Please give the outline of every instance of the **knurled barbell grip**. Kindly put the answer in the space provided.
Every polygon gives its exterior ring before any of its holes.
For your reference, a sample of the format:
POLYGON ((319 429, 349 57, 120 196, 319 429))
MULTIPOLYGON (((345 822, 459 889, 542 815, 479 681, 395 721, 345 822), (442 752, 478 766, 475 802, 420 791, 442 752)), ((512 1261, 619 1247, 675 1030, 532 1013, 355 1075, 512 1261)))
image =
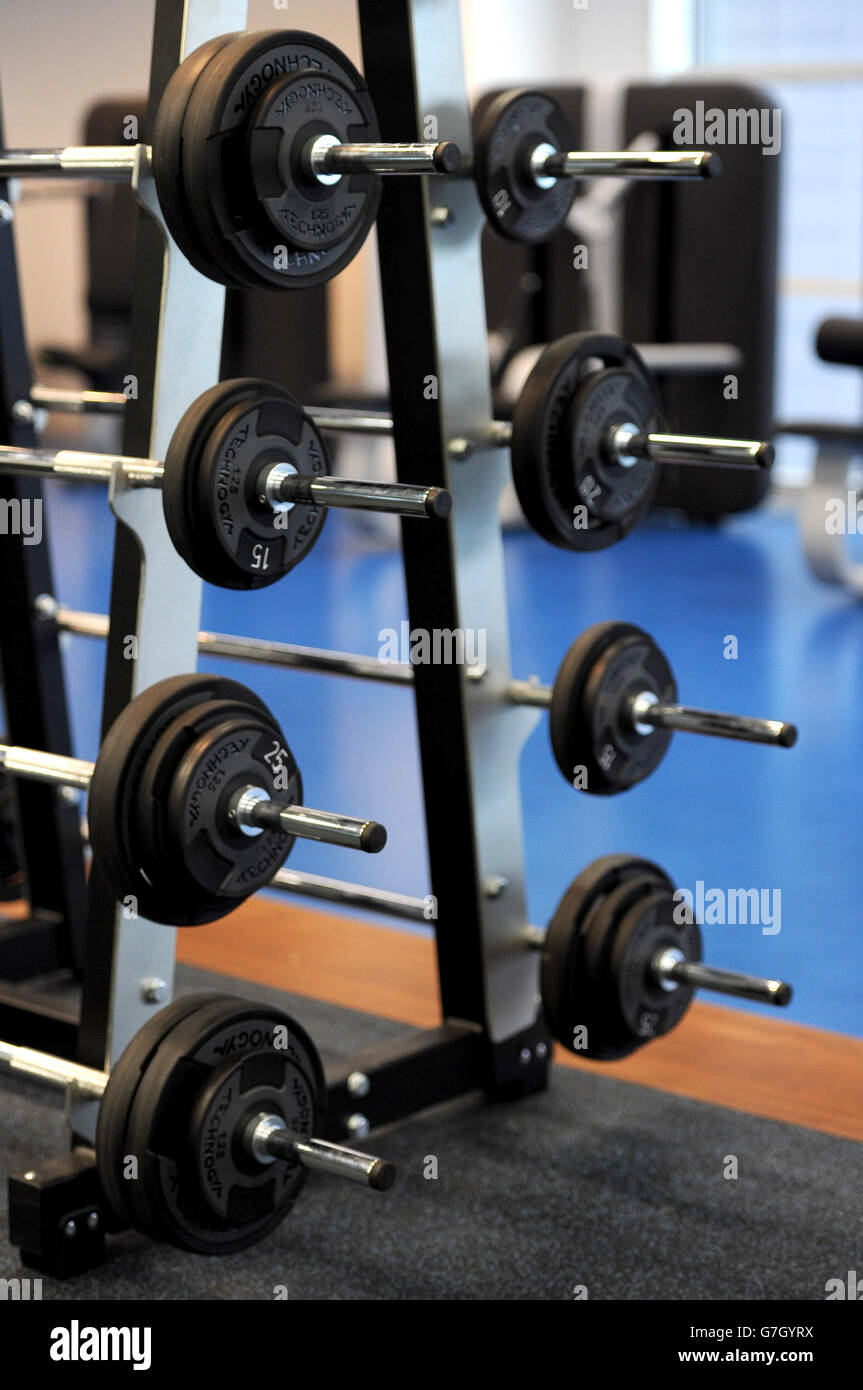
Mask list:
POLYGON ((792 998, 792 988, 787 982, 724 970, 701 962, 685 960, 677 949, 671 948, 656 953, 651 962, 651 971, 657 981, 667 988, 683 984, 730 996, 749 999, 755 1002, 787 1007, 792 998))
POLYGON ((652 728, 660 728, 782 747, 793 747, 797 738, 797 727, 791 723, 701 709, 675 704, 662 704, 649 692, 643 692, 630 700, 629 711, 634 726, 638 732, 648 732, 652 728))
POLYGON ((246 1130, 246 1147, 258 1161, 264 1163, 279 1159, 298 1161, 308 1169, 341 1177, 379 1191, 387 1191, 395 1183, 396 1169, 388 1161, 350 1148, 314 1138, 306 1138, 292 1134, 278 1116, 261 1114, 251 1119, 246 1130))

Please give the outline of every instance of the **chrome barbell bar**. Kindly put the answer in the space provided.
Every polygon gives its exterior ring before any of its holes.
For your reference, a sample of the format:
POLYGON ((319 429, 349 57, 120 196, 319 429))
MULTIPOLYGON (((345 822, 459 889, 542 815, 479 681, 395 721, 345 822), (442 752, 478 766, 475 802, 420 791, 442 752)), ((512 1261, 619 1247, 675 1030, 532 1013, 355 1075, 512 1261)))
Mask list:
MULTIPOLYGON (((263 789, 248 787, 237 792, 230 814, 235 824, 247 834, 256 834, 266 826, 274 826, 285 834, 371 853, 379 852, 386 842, 386 830, 378 822, 295 805, 287 805, 271 799, 263 789)), ((95 770, 94 762, 14 745, 0 744, 0 768, 10 775, 28 780, 88 790, 95 770)))
MULTIPOLYGON (((384 664, 374 657, 315 649, 261 639, 206 632, 198 632, 198 651, 205 654, 393 684, 410 685, 414 677, 413 667, 405 663, 384 664)), ((793 747, 798 732, 792 723, 659 702, 654 692, 644 691, 627 698, 627 716, 635 732, 646 734, 657 728, 783 747, 793 747)), ((79 612, 58 606, 50 595, 37 598, 37 611, 56 622, 59 629, 94 638, 108 636, 108 619, 103 615, 79 612)), ((547 709, 552 703, 553 688, 536 680, 513 680, 506 686, 506 699, 517 705, 547 709)), ((466 667, 466 679, 480 682, 486 673, 480 666, 466 667)))

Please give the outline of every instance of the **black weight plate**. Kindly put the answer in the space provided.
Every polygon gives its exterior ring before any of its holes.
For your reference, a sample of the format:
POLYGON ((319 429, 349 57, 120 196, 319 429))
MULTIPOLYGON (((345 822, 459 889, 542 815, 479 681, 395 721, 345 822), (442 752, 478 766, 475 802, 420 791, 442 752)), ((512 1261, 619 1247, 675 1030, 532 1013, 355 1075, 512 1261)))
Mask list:
POLYGON ((271 84, 261 97, 251 117, 247 152, 257 195, 280 239, 298 250, 331 250, 350 243, 360 245, 373 225, 381 195, 380 179, 373 175, 342 176, 336 183, 324 185, 312 173, 305 154, 314 138, 324 135, 333 136, 341 143, 377 143, 380 137, 376 119, 367 93, 353 90, 335 78, 309 69, 271 84))
POLYGON ((96 1159, 101 1185, 112 1207, 124 1220, 129 1218, 127 1198, 130 1190, 124 1175, 125 1161, 127 1153, 126 1136, 132 1100, 152 1054, 170 1030, 190 1014, 211 1002, 229 998, 213 992, 178 998, 159 1011, 135 1034, 110 1071, 108 1083, 100 1103, 96 1136, 96 1159))
POLYGON ((573 1029, 584 1020, 573 1016, 572 1002, 582 967, 582 931, 593 909, 615 888, 628 880, 653 876, 661 883, 669 882, 663 871, 650 861, 624 854, 615 854, 597 858, 584 868, 565 891, 548 925, 541 956, 540 989, 543 1006, 550 1030, 560 1044, 572 1051, 573 1029))
POLYGON ((209 61, 229 43, 233 42, 239 34, 228 34, 215 37, 194 50, 176 69, 168 83, 158 106, 153 128, 152 157, 153 174, 160 207, 172 237, 187 260, 202 274, 230 288, 243 287, 241 283, 225 273, 217 261, 207 254, 195 229, 195 222, 188 205, 182 170, 182 127, 192 90, 209 61))
POLYGON ((650 964, 657 951, 675 947, 682 951, 685 960, 701 961, 701 935, 698 925, 691 919, 678 925, 674 920, 675 903, 672 890, 654 892, 629 909, 617 927, 609 959, 609 971, 613 986, 617 1030, 627 1041, 625 1055, 647 1042, 668 1032, 681 1020, 694 996, 694 986, 679 984, 672 990, 664 990, 651 975, 650 964))
POLYGON ((575 333, 554 341, 543 350, 527 378, 515 406, 511 444, 511 460, 513 479, 520 505, 530 525, 544 539, 565 549, 586 550, 604 548, 620 538, 620 527, 593 519, 586 528, 577 526, 583 501, 577 492, 572 457, 570 408, 583 381, 596 371, 597 359, 603 368, 624 366, 629 348, 623 340, 612 334, 575 333))
POLYGON ((131 1194, 136 1225, 151 1236, 203 1254, 227 1254, 247 1248, 271 1231, 289 1211, 307 1175, 300 1165, 277 1163, 269 1166, 270 1183, 252 1188, 245 1200, 229 1204, 227 1216, 219 1216, 202 1188, 202 1157, 191 1121, 201 1117, 198 1100, 212 1094, 213 1073, 222 1070, 228 1060, 243 1064, 239 1076, 247 1075, 244 1083, 272 1084, 280 1066, 296 1100, 288 1117, 306 1134, 314 1133, 320 1122, 325 1091, 321 1065, 314 1044, 294 1020, 273 1007, 234 1000, 196 1015, 173 1031, 154 1055, 135 1097, 128 1129, 129 1152, 139 1159, 139 1180, 131 1194))
POLYGON ((571 405, 568 425, 576 493, 593 518, 619 526, 623 534, 628 533, 644 514, 653 500, 660 478, 660 465, 647 458, 641 458, 629 468, 613 461, 606 444, 610 432, 616 425, 633 424, 641 434, 660 431, 662 419, 655 390, 649 378, 638 370, 633 360, 628 360, 625 368, 608 368, 589 377, 578 389, 571 405))
POLYGON ((610 963, 618 927, 629 910, 659 890, 671 891, 671 886, 666 877, 646 873, 634 876, 611 891, 591 912, 582 929, 582 946, 581 969, 577 984, 581 991, 579 1011, 586 1027, 588 1045, 582 1054, 595 1060, 606 1061, 616 1060, 630 1050, 631 1038, 621 1019, 616 986, 610 963))
POLYGON ((196 573, 200 573, 198 566, 207 564, 210 553, 208 548, 201 553, 202 546, 197 504, 198 476, 201 453, 206 445, 213 422, 222 419, 229 408, 240 400, 254 398, 265 384, 269 394, 281 394, 283 389, 256 378, 236 378, 221 382, 203 393, 192 402, 176 426, 166 451, 162 484, 162 499, 164 515, 172 543, 179 554, 196 573))
POLYGON ((530 153, 541 144, 550 145, 555 151, 564 152, 572 147, 571 128, 563 110, 553 98, 539 91, 511 89, 478 103, 474 116, 474 172, 481 203, 491 226, 504 237, 521 243, 538 243, 546 240, 565 222, 575 193, 576 181, 570 177, 559 178, 548 188, 540 188, 530 172, 530 153))
POLYGON ((204 701, 191 707, 168 725, 159 738, 139 775, 135 815, 138 822, 138 845, 142 863, 147 867, 148 875, 152 876, 165 852, 164 804, 179 760, 201 731, 229 714, 249 712, 250 708, 269 719, 269 711, 263 702, 249 690, 250 699, 204 701))
POLYGON ((89 835, 95 858, 118 902, 132 896, 137 901, 136 914, 148 920, 157 920, 172 907, 163 892, 154 889, 141 862, 137 800, 138 783, 151 752, 165 729, 183 710, 212 698, 240 699, 251 694, 238 683, 215 676, 202 674, 171 677, 154 684, 132 700, 116 719, 102 743, 89 788, 88 803, 89 835))
MULTIPOLYGON (((264 703, 240 685, 241 697, 199 702, 180 715, 165 728, 139 774, 135 816, 139 829, 137 845, 141 864, 159 900, 161 915, 157 920, 176 926, 193 926, 225 916, 254 888, 241 893, 235 887, 220 889, 220 880, 228 877, 228 865, 224 863, 221 875, 210 874, 208 879, 202 878, 197 852, 177 836, 169 808, 175 779, 189 775, 181 764, 188 751, 205 732, 231 719, 253 720, 259 727, 273 730, 273 739, 280 733, 264 703)), ((276 854, 276 838, 285 858, 284 837, 275 835, 271 844, 268 832, 254 838, 229 832, 222 845, 238 872, 250 857, 256 862, 267 851, 271 858, 276 854)), ((291 792, 284 797, 302 798, 298 772, 291 792)), ((260 771, 254 762, 249 767, 260 781, 260 771)), ((216 768, 209 780, 218 775, 216 768)))
POLYGON ((295 837, 270 828, 250 836, 232 825, 228 812, 234 795, 242 788, 253 786, 269 792, 275 801, 301 805, 302 790, 297 765, 276 723, 250 713, 225 718, 202 732, 182 756, 167 790, 167 852, 171 847, 182 861, 184 871, 197 891, 233 900, 234 905, 268 883, 291 851, 295 837), (277 768, 284 774, 275 785, 277 768))
POLYGON ((665 656, 646 632, 636 629, 631 635, 619 635, 595 656, 583 685, 572 727, 572 739, 580 741, 588 771, 588 790, 600 794, 612 794, 626 790, 649 776, 665 755, 672 735, 670 730, 643 726, 648 732, 639 732, 629 713, 629 703, 632 697, 643 692, 653 693, 661 703, 675 703, 677 698, 676 682, 665 656))
POLYGON ((207 442, 201 454, 193 505, 196 509, 193 526, 200 574, 211 582, 237 589, 258 589, 278 581, 304 559, 317 541, 326 517, 326 508, 298 501, 288 510, 275 511, 260 495, 260 479, 266 466, 285 461, 304 476, 322 476, 328 472, 327 452, 320 436, 298 401, 262 382, 258 395, 230 406, 219 419, 211 419, 207 442))
POLYGON ((211 60, 192 91, 183 125, 183 179, 196 230, 207 251, 227 273, 251 288, 302 288, 326 283, 356 255, 370 222, 367 215, 355 224, 356 234, 328 249, 304 250, 292 248, 276 230, 257 196, 248 159, 247 141, 254 111, 269 86, 302 69, 335 78, 365 102, 366 84, 344 54, 321 38, 298 31, 277 30, 248 34, 230 44, 211 60))
POLYGON ((554 757, 565 780, 572 784, 576 767, 583 766, 588 769, 588 792, 604 790, 605 778, 599 776, 596 789, 591 783, 591 772, 596 765, 589 741, 589 729, 585 726, 581 702, 583 689, 597 660, 606 648, 624 637, 644 634, 641 628, 620 621, 606 621, 586 628, 566 652, 554 680, 549 711, 549 733, 554 757))
POLYGON ((246 1208, 257 1200, 271 1201, 270 1194, 259 1190, 271 1186, 274 1176, 283 1189, 294 1183, 301 1165, 296 1159, 280 1160, 276 1165, 260 1163, 247 1149, 244 1141, 253 1118, 263 1114, 281 1117, 290 1132, 308 1138, 312 1133, 314 1110, 307 1072, 301 1070, 301 1085, 295 1088, 298 1068, 271 1053, 261 1058, 228 1062, 212 1072, 197 1097, 189 1124, 190 1144, 197 1161, 197 1185, 215 1216, 227 1221, 241 1204, 246 1208))
MULTIPOLYGON (((129 1223, 157 1239, 166 1237, 152 1224, 146 1186, 148 1179, 145 1168, 146 1141, 143 1148, 136 1148, 132 1129, 134 1109, 143 1091, 143 1106, 138 1108, 138 1113, 152 1116, 155 1097, 174 1072, 174 1080, 191 1041, 199 1038, 213 1025, 232 1017, 244 1002, 235 996, 215 994, 204 996, 204 1005, 179 1015, 145 1051, 135 1048, 139 1062, 137 1083, 128 1109, 124 1139, 124 1159, 135 1159, 136 1177, 124 1183, 125 1210, 129 1223), (161 1050, 161 1045, 169 1038, 173 1044, 168 1050, 161 1050), (193 1027, 182 1027, 194 1015, 193 1027)), ((177 1124, 177 1137, 185 1134, 185 1123, 177 1124)), ((193 1076, 193 1083, 203 1079, 193 1076)))

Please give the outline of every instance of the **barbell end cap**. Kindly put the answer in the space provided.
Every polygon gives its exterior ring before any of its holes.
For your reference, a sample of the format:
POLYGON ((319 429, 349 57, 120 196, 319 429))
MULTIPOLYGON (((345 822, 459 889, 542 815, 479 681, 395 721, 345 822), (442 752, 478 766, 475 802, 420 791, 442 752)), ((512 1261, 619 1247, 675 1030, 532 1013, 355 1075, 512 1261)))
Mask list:
POLYGON ((776 1006, 785 1007, 791 1003, 793 996, 793 990, 791 985, 783 981, 777 981, 773 997, 773 1002, 776 1006))
POLYGON ((775 457, 775 450, 773 444, 769 442, 764 442, 759 445, 753 456, 753 461, 757 467, 764 469, 768 469, 772 467, 775 457))
POLYGON ((360 836, 360 850, 369 853, 378 853, 385 847, 387 840, 387 831, 382 824, 375 822, 368 822, 364 827, 360 836))
POLYGON ((461 152, 458 146, 450 141, 442 141, 437 144, 433 153, 433 166, 438 173, 450 174, 455 173, 461 163, 461 152))
POLYGON ((446 489, 431 487, 428 491, 425 501, 425 507, 428 518, 441 520, 446 519, 452 510, 452 496, 446 489))
POLYGON ((392 1188, 396 1181, 397 1173, 395 1166, 389 1161, 382 1159, 378 1159, 371 1168, 368 1177, 368 1186, 374 1190, 383 1192, 392 1188))
POLYGON ((778 739, 779 746, 789 748, 793 747, 797 743, 798 731, 796 725, 789 723, 783 723, 781 727, 778 739))

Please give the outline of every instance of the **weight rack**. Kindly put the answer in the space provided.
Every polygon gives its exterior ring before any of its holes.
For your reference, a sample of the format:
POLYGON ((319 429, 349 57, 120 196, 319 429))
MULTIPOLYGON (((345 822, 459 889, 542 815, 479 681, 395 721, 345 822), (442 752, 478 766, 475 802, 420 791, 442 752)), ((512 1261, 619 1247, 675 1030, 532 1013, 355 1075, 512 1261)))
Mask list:
MULTIPOLYGON (((515 707, 506 697, 510 673, 502 540, 496 505, 509 473, 501 448, 478 446, 464 463, 450 461, 450 440, 490 438, 491 412, 480 247, 483 216, 472 180, 446 180, 445 209, 422 179, 390 180, 377 219, 398 476, 401 481, 437 484, 453 492, 452 525, 402 528, 409 618, 415 627, 485 629, 489 662, 482 681, 470 681, 459 665, 418 666, 414 672, 443 1021, 440 1025, 357 1054, 327 1069, 327 1137, 340 1138, 356 1105, 347 1078, 361 1071, 370 1083, 362 1107, 372 1129, 478 1088, 495 1097, 515 1098, 545 1086, 552 1042, 539 1013, 537 955, 528 950, 518 766, 521 747, 540 716, 536 709, 515 707), (438 380, 431 400, 423 389, 430 375, 438 380)), ((166 233, 145 158, 138 158, 131 182, 139 201, 130 367, 140 390, 124 407, 123 453, 162 458, 172 429, 190 401, 218 379, 225 290, 192 269, 166 233)), ((116 519, 101 736, 135 694, 167 675, 195 669, 202 586, 169 543, 158 494, 132 487, 115 471, 108 499, 116 519), (137 638, 137 661, 123 658, 127 636, 137 638)), ((385 8, 365 0, 359 6, 365 73, 380 119, 382 139, 419 140, 424 116, 434 114, 463 151, 471 150, 471 123, 463 69, 459 0, 396 0, 385 8)), ((126 920, 95 866, 89 879, 80 1016, 58 1018, 52 1050, 90 1069, 109 1069, 155 1008, 144 983, 161 980, 170 997, 176 932, 162 925, 126 920)), ((13 1184, 12 1239, 45 1272, 70 1273, 100 1260, 105 1230, 117 1227, 99 1191, 92 1151, 99 1100, 72 1083, 67 1090, 67 1114, 74 1137, 72 1153, 36 1168, 21 1199, 21 1183, 13 1184), (102 1225, 71 1247, 61 1233, 68 1217, 96 1205, 102 1225)), ((243 0, 157 0, 147 125, 176 64, 210 37, 244 28, 243 0)), ((29 585, 26 626, 59 661, 57 612, 48 603, 36 619, 36 594, 53 594, 49 574, 29 585)), ((53 711, 58 727, 24 734, 9 721, 14 740, 68 754, 68 729, 53 711)), ((0 1013, 1 1034, 11 1043, 32 1044, 34 1011, 19 1006, 17 1018, 0 1013)), ((30 396, 21 367, 4 385, 7 407, 30 396)), ((76 858, 81 856, 77 811, 60 806, 76 858)), ((420 900, 380 894, 392 911, 415 917, 420 900)), ((7 435, 16 443, 32 444, 31 433, 7 435)), ((284 880, 309 878, 283 869, 284 880)))
MULTIPOLYGON (((574 542, 575 520, 564 505, 537 508, 534 472, 550 462, 544 448, 524 449, 524 434, 548 431, 570 409, 572 384, 585 357, 626 366, 646 398, 621 420, 604 386, 596 447, 629 479, 629 468, 675 460, 769 467, 769 443, 664 434, 651 383, 636 352, 610 334, 565 336, 543 354, 532 375, 544 380, 538 413, 530 400, 511 426, 492 421, 481 261, 483 210, 490 217, 488 180, 481 173, 489 142, 478 123, 476 162, 460 47, 459 0, 399 0, 383 16, 372 0, 359 0, 366 76, 379 94, 380 142, 352 144, 345 104, 344 143, 330 134, 289 148, 324 184, 339 168, 463 174, 470 168, 478 179, 398 180, 364 208, 363 236, 376 217, 391 388, 391 416, 324 411, 331 424, 394 436, 399 484, 361 484, 327 477, 289 476, 299 471, 283 454, 265 473, 257 445, 273 430, 282 449, 313 422, 280 387, 251 382, 259 418, 281 408, 283 424, 243 425, 233 416, 218 467, 231 457, 231 484, 219 476, 218 506, 197 477, 197 433, 229 401, 244 403, 250 382, 205 389, 218 375, 224 280, 255 284, 278 270, 271 230, 261 245, 242 200, 210 207, 220 232, 206 253, 206 217, 192 236, 171 204, 185 198, 197 211, 212 191, 242 190, 253 166, 259 173, 260 143, 239 152, 233 128, 203 123, 187 68, 169 80, 188 52, 212 62, 214 37, 234 86, 218 92, 223 118, 248 111, 248 95, 289 122, 319 108, 291 104, 287 92, 321 93, 334 105, 340 80, 309 83, 309 64, 353 72, 359 94, 362 80, 345 56, 313 35, 230 35, 238 16, 236 0, 206 8, 205 0, 158 0, 146 134, 159 142, 97 151, 2 152, 0 173, 73 173, 129 178, 145 217, 140 219, 133 304, 133 382, 120 456, 3 447, 0 469, 107 481, 116 524, 109 617, 60 610, 49 587, 29 596, 25 616, 34 642, 40 624, 56 647, 59 631, 107 637, 101 749, 96 765, 58 754, 57 750, 0 744, 0 765, 63 791, 87 788, 95 860, 89 883, 80 1013, 54 1011, 55 1055, 24 1046, 37 1010, 18 1000, 22 1032, 0 1041, 0 1060, 66 1089, 73 1151, 9 1182, 12 1238, 27 1263, 54 1274, 75 1273, 102 1258, 105 1233, 130 1223, 186 1248, 213 1252, 204 1235, 173 1228, 183 1214, 187 1156, 203 1152, 202 1112, 191 1122, 182 1101, 209 1048, 254 1046, 266 1024, 245 1011, 257 1006, 195 995, 152 1017, 171 991, 175 938, 161 923, 191 924, 223 915, 240 893, 270 885, 277 849, 242 856, 231 834, 277 827, 282 832, 378 850, 385 840, 382 826, 297 805, 299 776, 276 721, 251 692, 226 682, 225 695, 255 709, 216 728, 216 745, 195 743, 195 771, 170 762, 197 719, 222 718, 207 679, 186 676, 198 650, 369 679, 371 660, 230 636, 200 633, 201 581, 252 588, 284 575, 300 557, 293 549, 272 567, 270 542, 252 545, 244 568, 242 506, 363 506, 364 485, 379 508, 400 513, 410 629, 483 633, 487 659, 482 669, 446 663, 405 667, 387 677, 414 684, 433 896, 442 1023, 330 1066, 325 1080, 311 1040, 290 1020, 299 1093, 282 1066, 288 1134, 279 1099, 248 1122, 239 1114, 219 1159, 266 1163, 293 1154, 308 1166, 335 1164, 364 1181, 386 1163, 325 1140, 364 1136, 373 1128, 473 1090, 512 1100, 545 1086, 553 1035, 569 1047, 581 1028, 582 1009, 590 1013, 594 1056, 611 1059, 674 1025, 697 987, 787 1004, 791 988, 701 963, 698 924, 686 923, 686 951, 659 916, 674 899, 672 880, 648 861, 612 854, 587 867, 560 904, 545 939, 526 922, 519 774, 521 747, 549 705, 553 753, 568 781, 573 766, 593 765, 590 790, 622 790, 654 767, 674 728, 791 747, 794 726, 678 705, 670 665, 646 633, 628 624, 598 624, 577 638, 550 689, 511 679, 499 498, 509 474, 502 445, 510 444, 514 478, 526 516, 545 539, 585 549, 620 539, 649 503, 648 470, 622 486, 620 498, 597 506, 600 532, 574 542), (572 957, 580 915, 567 911, 573 891, 589 913, 605 899, 626 921, 604 921, 600 910, 589 931, 631 930, 629 912, 643 912, 655 946, 634 971, 620 961, 614 985, 635 982, 622 1024, 601 1020, 607 983, 572 957), (581 684, 602 704, 604 682, 621 692, 622 742, 607 732, 598 753, 581 740, 581 684), (226 569, 203 553, 197 539, 225 509, 235 546, 226 569), (287 758, 297 790, 283 800, 271 798, 260 740, 287 758), (191 1051, 173 1054, 168 1072, 151 1067, 160 1029, 200 1030, 191 1051), (127 1205, 117 1175, 134 1133, 148 1167, 136 1197, 127 1205), (156 1174, 161 1134, 179 1143, 175 1166, 156 1174), (234 1035, 206 1032, 239 1011, 250 1026, 234 1035), (629 761, 626 739, 666 731, 629 761), (455 140, 420 141, 431 118, 455 140), (164 1192, 164 1219, 135 1205, 164 1192), (634 689, 621 691, 615 662, 623 661, 634 689), (177 246, 219 281, 202 280, 177 246), (177 700, 201 698, 176 723, 177 700), (152 1128, 145 1136, 136 1120, 139 1101, 152 1128), (152 1081, 128 1096, 141 1067, 152 1081), (197 819, 208 796, 213 820, 197 819)), ((428 901, 281 870, 272 883, 282 889, 416 917, 428 901)), ((206 1105, 223 1116, 256 1090, 245 1050, 206 1105)), ((291 273, 333 278, 351 244, 326 260, 338 240, 295 251, 291 273)), ((540 140, 524 177, 542 189, 550 161, 562 159, 568 175, 594 156, 565 153, 540 140)), ((566 450, 554 484, 603 496, 582 449, 572 470, 566 450)), ((708 171, 705 154, 656 154, 662 178, 708 171)), ((242 1249, 265 1228, 252 1224, 233 1240, 230 1210, 217 1208, 219 1249, 242 1249)), ((11 415, 32 423, 36 396, 17 396, 11 415)), ((319 474, 327 455, 321 443, 301 474, 319 474)), ((607 173, 628 155, 596 155, 607 173)), ((90 393, 90 403, 114 410, 121 402, 90 393)), ((279 147, 279 188, 291 185, 279 147)))

